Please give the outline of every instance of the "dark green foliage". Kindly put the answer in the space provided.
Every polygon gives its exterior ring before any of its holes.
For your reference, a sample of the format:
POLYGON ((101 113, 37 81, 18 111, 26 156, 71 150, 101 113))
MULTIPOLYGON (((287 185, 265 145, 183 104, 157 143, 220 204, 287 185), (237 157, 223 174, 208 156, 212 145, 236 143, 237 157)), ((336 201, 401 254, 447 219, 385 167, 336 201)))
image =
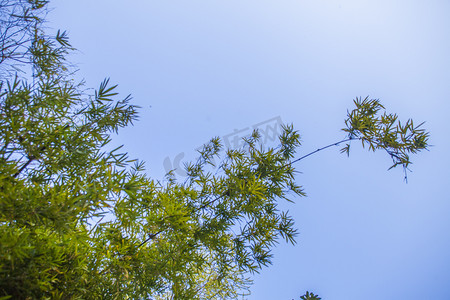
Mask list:
MULTIPOLYGON (((188 180, 180 184, 168 173, 168 183, 164 185, 147 177, 143 163, 131 159, 118 148, 110 150, 111 135, 137 119, 137 107, 130 104, 131 98, 117 99, 116 87, 105 80, 94 94, 86 94, 83 86, 74 82, 64 59, 66 53, 72 49, 64 33, 49 37, 43 33, 41 15, 45 15, 46 1, 0 1, 0 16, 4 19, 12 10, 23 14, 11 17, 20 33, 2 41, 2 69, 5 74, 13 74, 18 62, 22 63, 23 76, 3 76, 0 83, 0 296, 10 296, 14 299, 168 299, 222 299, 235 298, 247 291, 251 281, 245 276, 271 263, 271 248, 282 239, 295 244, 296 229, 288 212, 279 209, 280 199, 292 201, 295 196, 304 196, 302 188, 294 182, 295 171, 292 164, 296 148, 300 145, 298 133, 287 125, 280 137, 280 148, 264 150, 261 146, 258 132, 247 138, 241 149, 224 149, 216 137, 199 152, 199 160, 186 166, 188 180), (221 161, 218 172, 210 172, 214 161, 221 161), (20 44, 15 52, 7 45, 20 44)), ((346 131, 352 139, 359 139, 373 149, 382 148, 405 164, 404 154, 426 149, 427 135, 413 126, 411 121, 396 131, 402 132, 399 140, 391 136, 389 116, 377 121, 374 116, 379 102, 357 102, 357 109, 348 116, 346 131)))
POLYGON ((301 296, 300 299, 305 300, 321 300, 321 298, 317 296, 319 295, 314 295, 313 293, 309 293, 308 290, 305 295, 301 296))

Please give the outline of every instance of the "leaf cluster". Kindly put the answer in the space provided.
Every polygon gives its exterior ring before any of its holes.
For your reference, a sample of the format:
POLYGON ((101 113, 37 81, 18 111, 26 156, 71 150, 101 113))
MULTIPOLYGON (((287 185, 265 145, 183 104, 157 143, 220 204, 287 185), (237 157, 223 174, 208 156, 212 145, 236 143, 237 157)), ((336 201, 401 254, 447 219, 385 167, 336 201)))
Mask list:
MULTIPOLYGON (((389 169, 399 166, 402 166, 405 172, 405 180, 406 178, 406 171, 411 163, 410 154, 414 154, 428 148, 429 133, 422 128, 424 121, 416 126, 412 119, 408 119, 403 125, 396 114, 389 114, 384 111, 385 108, 380 103, 378 99, 371 99, 367 98, 356 98, 354 101, 356 108, 347 113, 347 117, 345 121, 346 127, 342 130, 347 133, 350 140, 357 139, 361 141, 363 147, 367 146, 370 150, 374 151, 380 149, 385 151, 391 158, 393 163, 389 169)), ((345 147, 341 149, 341 152, 349 154, 350 148, 350 142, 345 147)))
POLYGON ((305 295, 301 296, 300 299, 305 300, 321 300, 321 298, 319 296, 312 293, 310 293, 307 291, 305 295))
MULTIPOLYGON (((33 59, 40 59, 40 57, 34 55, 38 53, 39 49, 42 51, 42 45, 50 42, 55 39, 48 37, 44 40, 42 28, 48 10, 47 6, 48 0, 0 0, 0 75, 5 76, 10 76, 17 72, 24 72, 22 66, 33 64, 33 59), (40 40, 41 45, 38 45, 40 40), (41 36, 41 38, 36 37, 41 36)), ((58 33, 58 40, 62 42, 68 42, 65 34, 58 33)), ((67 44, 64 46, 71 46, 67 44)))

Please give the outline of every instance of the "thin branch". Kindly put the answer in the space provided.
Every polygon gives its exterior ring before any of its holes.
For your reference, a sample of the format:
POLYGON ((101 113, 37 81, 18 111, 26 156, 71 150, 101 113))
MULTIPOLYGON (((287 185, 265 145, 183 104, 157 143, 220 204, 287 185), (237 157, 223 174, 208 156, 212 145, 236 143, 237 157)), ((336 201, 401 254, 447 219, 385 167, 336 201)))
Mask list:
POLYGON ((345 142, 348 142, 354 140, 361 139, 352 137, 351 138, 345 139, 335 143, 330 144, 321 148, 316 149, 316 150, 309 153, 287 164, 281 167, 282 168, 288 165, 290 165, 294 163, 304 159, 316 153, 331 147, 333 146, 337 146, 345 142))
POLYGON ((161 230, 157 232, 152 234, 149 234, 149 237, 145 240, 139 245, 138 246, 137 248, 139 248, 145 244, 149 241, 155 239, 158 235, 164 231, 165 230, 161 230))
POLYGON ((27 162, 13 175, 13 178, 16 178, 30 163, 35 160, 35 157, 29 157, 27 162))

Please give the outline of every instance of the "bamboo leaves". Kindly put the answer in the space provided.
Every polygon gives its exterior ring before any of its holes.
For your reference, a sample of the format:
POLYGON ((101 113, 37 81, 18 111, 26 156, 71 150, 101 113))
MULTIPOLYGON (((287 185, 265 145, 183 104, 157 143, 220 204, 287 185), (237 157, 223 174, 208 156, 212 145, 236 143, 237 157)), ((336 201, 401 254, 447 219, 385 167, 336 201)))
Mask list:
MULTIPOLYGON (((391 158, 393 162, 389 169, 399 166, 402 166, 405 172, 405 180, 406 178, 406 172, 411 162, 409 155, 419 152, 428 148, 429 133, 425 131, 421 123, 415 126, 413 120, 409 118, 403 125, 396 114, 389 114, 385 112, 379 114, 384 108, 378 100, 366 98, 356 98, 354 101, 356 108, 349 112, 345 121, 346 127, 342 130, 347 133, 349 139, 360 140, 363 147, 367 146, 372 151, 380 149, 386 151, 391 158)), ((350 142, 345 147, 341 149, 341 152, 349 154, 350 148, 350 142)))

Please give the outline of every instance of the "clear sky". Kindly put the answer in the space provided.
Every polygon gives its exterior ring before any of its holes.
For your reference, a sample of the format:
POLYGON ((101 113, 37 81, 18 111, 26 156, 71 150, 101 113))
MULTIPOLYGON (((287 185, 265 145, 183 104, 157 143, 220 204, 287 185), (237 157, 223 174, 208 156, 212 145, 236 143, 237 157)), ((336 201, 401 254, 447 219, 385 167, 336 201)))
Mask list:
POLYGON ((131 156, 146 160, 149 176, 161 180, 165 172, 164 161, 172 165, 177 156, 184 161, 195 157, 195 149, 214 136, 226 136, 272 119, 294 124, 301 134, 303 143, 298 156, 345 137, 341 130, 347 109, 352 109, 352 99, 358 96, 379 98, 389 112, 397 112, 402 120, 426 121, 426 127, 431 133, 431 150, 414 157, 408 184, 404 183, 401 169, 387 171, 391 160, 383 153, 370 153, 355 144, 349 158, 339 153, 339 148, 329 149, 297 164, 300 171, 296 181, 304 186, 309 197, 296 199, 296 204, 281 204, 293 214, 300 233, 296 247, 282 243, 275 249, 273 265, 256 276, 250 299, 296 299, 307 290, 313 291, 326 300, 347 300, 450 299, 450 197, 447 189, 450 183, 449 135, 450 55, 450 1, 386 0, 327 1, 323 0, 199 0, 73 1, 53 0, 49 27, 67 29, 78 54, 70 59, 80 67, 79 76, 85 78, 88 87, 97 87, 106 76, 119 85, 120 91, 134 96, 134 103, 142 106, 141 119, 134 127, 122 130, 115 142, 124 143, 131 156))

